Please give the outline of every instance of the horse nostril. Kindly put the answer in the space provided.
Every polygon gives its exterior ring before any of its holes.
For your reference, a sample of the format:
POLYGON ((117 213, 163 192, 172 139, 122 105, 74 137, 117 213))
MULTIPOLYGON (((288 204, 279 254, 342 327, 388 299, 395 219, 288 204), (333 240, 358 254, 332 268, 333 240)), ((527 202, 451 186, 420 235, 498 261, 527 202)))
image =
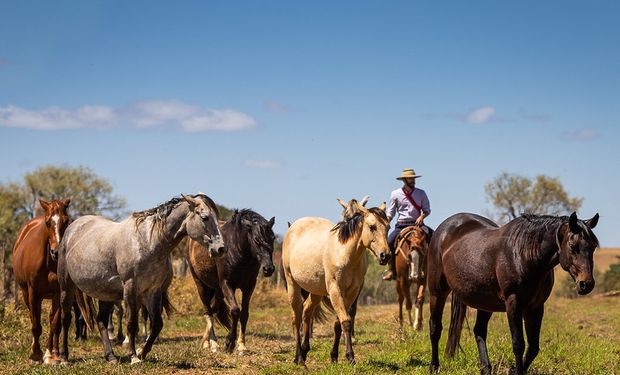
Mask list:
POLYGON ((217 254, 221 255, 225 253, 225 248, 222 246, 217 249, 217 254))

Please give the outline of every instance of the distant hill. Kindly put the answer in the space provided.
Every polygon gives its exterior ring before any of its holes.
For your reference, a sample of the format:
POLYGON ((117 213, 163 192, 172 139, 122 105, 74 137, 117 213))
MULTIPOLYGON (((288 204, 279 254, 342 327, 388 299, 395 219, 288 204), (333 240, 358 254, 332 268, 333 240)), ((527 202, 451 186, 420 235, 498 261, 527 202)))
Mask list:
POLYGON ((618 263, 620 262, 620 248, 602 248, 595 251, 594 256, 594 262, 596 269, 602 273, 606 272, 611 264, 618 263))

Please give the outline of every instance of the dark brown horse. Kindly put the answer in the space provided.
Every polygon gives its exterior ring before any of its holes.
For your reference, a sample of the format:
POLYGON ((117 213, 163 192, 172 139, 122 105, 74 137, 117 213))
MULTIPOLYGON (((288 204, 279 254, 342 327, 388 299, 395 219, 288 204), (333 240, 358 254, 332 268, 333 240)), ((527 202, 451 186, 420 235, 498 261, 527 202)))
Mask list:
POLYGON ((478 310, 474 331, 478 349, 482 374, 491 374, 491 364, 488 357, 486 342, 488 322, 493 312, 506 312, 512 337, 512 346, 516 364, 514 371, 522 375, 529 367, 539 351, 539 339, 544 310, 544 303, 550 295, 554 281, 553 268, 559 264, 575 280, 579 294, 586 294, 593 290, 595 282, 592 275, 594 250, 598 247, 598 240, 592 231, 599 219, 598 214, 588 220, 579 220, 575 213, 563 217, 524 215, 499 228, 492 220, 474 214, 460 213, 445 220, 437 229, 432 238, 428 260, 428 283, 430 294, 430 335, 432 347, 431 371, 439 370, 438 345, 442 328, 441 317, 448 294, 452 291, 452 315, 446 352, 447 356, 452 357, 458 344, 467 305, 478 310), (523 322, 527 336, 528 347, 525 353, 523 322))
POLYGON ((201 299, 206 309, 207 326, 202 341, 202 348, 210 348, 214 353, 219 349, 213 326, 213 316, 229 330, 225 345, 226 352, 233 352, 236 343, 239 353, 247 351, 245 340, 246 327, 249 316, 249 305, 259 271, 268 277, 274 273, 274 267, 272 257, 275 238, 272 228, 275 222, 275 217, 268 221, 252 210, 245 209, 240 211, 235 210, 232 217, 222 225, 221 230, 228 251, 222 258, 216 259, 208 257, 200 244, 192 240, 188 240, 187 260, 201 299), (235 292, 239 288, 242 292, 241 309, 236 301, 235 292), (241 321, 241 331, 237 341, 237 324, 241 321))
POLYGON ((403 301, 405 302, 409 320, 409 324, 416 330, 421 330, 423 320, 422 315, 422 311, 424 299, 424 293, 426 286, 426 260, 429 242, 430 237, 424 229, 419 226, 411 226, 402 230, 396 240, 396 285, 399 302, 399 321, 401 328, 403 321, 403 301), (411 312, 413 303, 412 304, 411 287, 414 283, 417 287, 416 299, 415 324, 412 320, 411 312))
POLYGON ((43 361, 47 364, 57 363, 58 359, 58 341, 61 328, 60 321, 60 291, 56 273, 57 268, 56 251, 70 219, 66 211, 70 203, 69 199, 61 201, 57 200, 49 202, 39 199, 40 205, 45 211, 45 215, 35 217, 24 225, 20 231, 13 250, 13 263, 15 279, 22 291, 24 300, 28 307, 32 328, 33 341, 31 346, 30 355, 31 360, 39 363, 43 361), (50 333, 44 358, 39 341, 42 332, 41 319, 41 305, 43 299, 52 299, 52 306, 50 312, 50 333))

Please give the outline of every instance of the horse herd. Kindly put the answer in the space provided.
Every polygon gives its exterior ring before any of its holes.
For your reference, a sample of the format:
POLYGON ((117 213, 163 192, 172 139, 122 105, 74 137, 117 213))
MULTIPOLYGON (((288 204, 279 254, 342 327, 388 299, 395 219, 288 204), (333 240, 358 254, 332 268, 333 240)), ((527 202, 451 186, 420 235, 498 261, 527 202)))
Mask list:
MULTIPOLYGON (((68 363, 68 333, 72 317, 71 309, 77 305, 88 324, 99 328, 106 361, 119 362, 112 348, 108 330, 114 305, 122 301, 128 311, 127 328, 131 363, 141 362, 149 352, 163 327, 162 312, 169 304, 166 291, 172 280, 171 252, 183 238, 188 237, 185 256, 206 312, 207 325, 201 345, 215 352, 219 347, 214 330, 215 319, 228 329, 224 349, 246 351, 245 337, 250 301, 259 271, 266 277, 275 272, 272 257, 275 236, 272 229, 276 218, 268 220, 252 210, 235 210, 229 221, 221 222, 216 204, 204 193, 183 195, 151 209, 135 213, 119 223, 99 216, 83 216, 71 222, 66 212, 71 200, 39 201, 46 214, 27 222, 19 233, 13 252, 14 274, 29 309, 33 338, 29 359, 47 364, 68 363), (49 337, 44 356, 39 344, 41 304, 43 298, 52 299, 49 337), (136 351, 138 312, 142 308, 150 321, 150 330, 143 347, 136 351), (240 306, 234 295, 237 289, 242 291, 240 306), (96 319, 93 298, 99 300, 96 319)), ((598 221, 598 214, 588 220, 579 220, 575 213, 569 216, 524 215, 500 227, 489 219, 474 214, 462 213, 451 216, 440 225, 431 237, 421 228, 413 227, 403 231, 397 241, 397 289, 399 296, 399 319, 402 326, 402 305, 405 300, 410 324, 421 330, 424 287, 428 284, 430 300, 431 371, 439 371, 438 344, 442 329, 442 314, 448 296, 452 291, 452 310, 446 354, 452 357, 458 344, 467 305, 478 310, 474 329, 482 373, 491 374, 491 367, 486 346, 487 324, 493 312, 506 312, 511 332, 516 374, 525 373, 537 354, 545 302, 553 285, 553 268, 558 264, 573 277, 579 294, 588 294, 593 288, 593 253, 599 243, 592 231, 598 221), (417 284, 415 324, 411 318, 412 301, 409 291, 412 284, 417 284), (524 323, 528 346, 525 353, 524 323)), ((341 221, 336 224, 324 218, 306 217, 291 223, 282 243, 282 261, 292 316, 296 363, 304 366, 309 351, 312 323, 322 302, 335 312, 334 341, 330 356, 333 362, 338 360, 340 338, 344 335, 345 355, 350 364, 355 363, 352 336, 356 304, 368 265, 367 250, 383 265, 391 258, 387 238, 389 227, 384 204, 366 209, 367 197, 361 200, 339 201, 343 209, 341 221)))

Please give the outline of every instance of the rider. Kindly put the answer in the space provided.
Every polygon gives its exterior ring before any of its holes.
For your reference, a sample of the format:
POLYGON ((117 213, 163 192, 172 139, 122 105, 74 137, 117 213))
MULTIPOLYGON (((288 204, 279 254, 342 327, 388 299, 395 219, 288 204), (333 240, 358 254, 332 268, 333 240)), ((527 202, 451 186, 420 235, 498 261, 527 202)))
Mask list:
POLYGON ((387 211, 387 217, 390 223, 395 214, 398 214, 397 222, 394 229, 388 236, 388 243, 391 251, 390 268, 383 278, 385 280, 392 280, 396 278, 395 265, 395 255, 396 239, 401 231, 408 226, 415 225, 423 227, 430 235, 433 231, 424 225, 424 219, 430 215, 430 202, 424 190, 415 187, 415 180, 421 176, 415 174, 413 169, 409 168, 402 171, 401 175, 395 179, 403 181, 403 187, 395 190, 391 192, 389 205, 387 211))

